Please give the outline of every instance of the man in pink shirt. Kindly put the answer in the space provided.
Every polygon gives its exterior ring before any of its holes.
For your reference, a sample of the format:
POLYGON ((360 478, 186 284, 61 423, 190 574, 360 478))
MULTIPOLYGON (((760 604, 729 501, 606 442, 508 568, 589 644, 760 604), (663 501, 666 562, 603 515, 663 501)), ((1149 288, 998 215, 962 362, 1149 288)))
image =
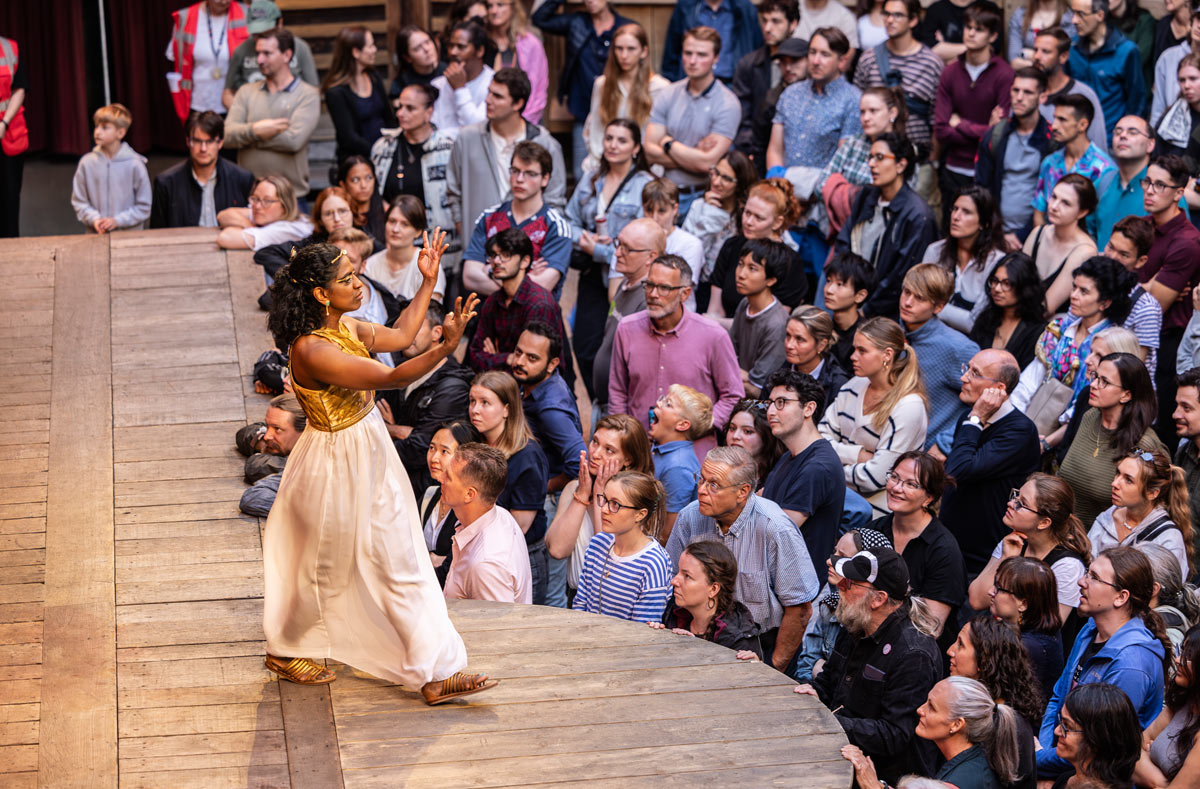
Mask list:
POLYGON ((451 507, 459 522, 452 540, 452 561, 443 591, 447 599, 467 599, 532 604, 532 578, 525 537, 520 527, 508 511, 494 504, 506 484, 507 460, 500 450, 478 443, 467 443, 459 447, 447 470, 441 489, 442 501, 451 507))

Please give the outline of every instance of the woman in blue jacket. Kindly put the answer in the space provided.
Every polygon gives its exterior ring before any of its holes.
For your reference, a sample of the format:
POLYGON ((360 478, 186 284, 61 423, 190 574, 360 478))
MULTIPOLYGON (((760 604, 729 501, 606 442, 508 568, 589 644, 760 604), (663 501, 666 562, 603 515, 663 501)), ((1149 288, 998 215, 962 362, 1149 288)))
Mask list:
POLYGON ((1055 753, 1054 731, 1065 697, 1077 684, 1104 683, 1118 687, 1130 698, 1142 728, 1149 725, 1159 713, 1163 704, 1164 678, 1172 659, 1172 652, 1162 620, 1150 607, 1154 584, 1151 566, 1143 554, 1134 548, 1118 546, 1103 551, 1080 580, 1081 597, 1078 612, 1090 618, 1078 635, 1042 720, 1039 736, 1042 749, 1037 752, 1038 779, 1053 779, 1070 768, 1070 764, 1055 753))

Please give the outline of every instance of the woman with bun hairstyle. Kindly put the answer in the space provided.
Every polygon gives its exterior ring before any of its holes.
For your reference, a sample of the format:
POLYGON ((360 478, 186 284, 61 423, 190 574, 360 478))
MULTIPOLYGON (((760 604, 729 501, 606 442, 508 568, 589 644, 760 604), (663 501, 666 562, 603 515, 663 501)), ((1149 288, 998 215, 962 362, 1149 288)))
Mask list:
MULTIPOLYGON (((784 341, 786 363, 785 367, 812 376, 825 392, 825 404, 831 404, 849 377, 848 373, 832 354, 836 341, 835 325, 828 311, 810 305, 801 305, 792 311, 786 326, 784 341)), ((817 414, 818 421, 823 414, 817 414)))

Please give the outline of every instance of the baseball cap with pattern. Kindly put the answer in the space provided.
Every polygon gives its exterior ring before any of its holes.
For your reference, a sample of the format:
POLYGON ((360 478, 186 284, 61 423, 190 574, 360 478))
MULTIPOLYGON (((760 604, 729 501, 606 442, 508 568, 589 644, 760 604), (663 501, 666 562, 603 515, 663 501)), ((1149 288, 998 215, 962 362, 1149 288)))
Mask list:
POLYGON ((877 589, 885 592, 894 600, 903 600, 908 596, 909 574, 905 560, 893 549, 885 547, 875 547, 860 551, 852 557, 842 558, 835 563, 834 570, 837 574, 850 580, 870 584, 877 589))

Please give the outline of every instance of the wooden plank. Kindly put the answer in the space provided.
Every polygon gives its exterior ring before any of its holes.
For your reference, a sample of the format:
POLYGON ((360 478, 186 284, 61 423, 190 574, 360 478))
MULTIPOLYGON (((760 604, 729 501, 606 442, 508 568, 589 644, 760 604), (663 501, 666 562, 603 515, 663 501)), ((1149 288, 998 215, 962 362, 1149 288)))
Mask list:
POLYGON ((146 461, 115 464, 114 477, 116 483, 170 480, 189 480, 217 476, 240 479, 244 471, 246 459, 235 452, 231 451, 224 455, 210 458, 189 458, 172 461, 146 461))
POLYGON ((36 502, 46 502, 47 487, 43 485, 37 486, 0 488, 0 504, 16 504, 36 502))
POLYGON ((244 789, 251 786, 257 789, 285 789, 291 785, 286 764, 255 764, 248 766, 214 768, 188 771, 138 772, 124 776, 121 783, 122 789, 160 789, 166 785, 174 789, 244 789))
POLYGON ((37 644, 22 644, 20 645, 0 645, 0 664, 7 668, 26 665, 40 664, 42 653, 41 646, 37 644))
POLYGON ((0 623, 0 644, 18 644, 41 643, 43 639, 43 625, 41 621, 20 621, 11 623, 0 623))
POLYGON ((0 534, 8 535, 15 534, 19 534, 45 531, 45 518, 31 517, 29 518, 15 518, 0 520, 0 534))
MULTIPOLYGON (((802 765, 786 764, 720 770, 709 769, 694 773, 684 763, 677 772, 647 776, 629 776, 613 780, 593 780, 588 782, 589 789, 657 789, 662 786, 671 789, 690 789, 702 783, 715 786, 796 787, 799 773, 803 775, 805 787, 815 789, 841 789, 851 785, 851 767, 845 759, 816 762, 806 762, 802 765)), ((565 785, 552 783, 540 785, 545 787, 565 785)))
MULTIPOLYGON (((35 623, 39 623, 38 630, 40 634, 40 623, 43 619, 44 607, 41 603, 16 603, 14 604, 0 605, 0 624, 35 623)), ((4 641, 0 635, 0 643, 17 643, 4 641)), ((40 637, 36 640, 40 642, 40 637)))
POLYGON ((269 682, 262 685, 225 685, 190 688, 150 689, 139 689, 119 692, 119 698, 122 714, 131 709, 238 704, 249 704, 270 703, 279 706, 278 682, 269 682))
POLYGON ((208 241, 215 245, 219 230, 212 228, 191 227, 193 228, 176 228, 114 233, 110 237, 113 251, 143 247, 159 247, 194 244, 208 241))
POLYGON ((0 723, 0 746, 37 744, 39 721, 27 721, 16 723, 0 723))
POLYGON ((243 515, 241 517, 228 519, 118 525, 116 532, 117 540, 171 538, 201 536, 217 537, 227 535, 236 535, 259 530, 257 519, 243 515))
POLYGON ((236 364, 227 364, 204 365, 180 367, 177 363, 154 370, 136 371, 114 371, 113 376, 114 386, 128 386, 138 388, 144 393, 147 384, 152 384, 168 381, 186 381, 193 378, 198 382, 211 378, 225 379, 235 378, 240 374, 236 364))
POLYGON ((46 461, 34 459, 19 462, 14 464, 6 463, 0 473, 0 488, 8 487, 45 486, 48 482, 48 477, 45 467, 46 461), (38 470, 22 470, 20 466, 21 463, 37 466, 44 466, 38 470))
MULTIPOLYGON (((0 705, 40 702, 42 698, 41 690, 42 684, 40 679, 28 679, 8 680, 0 680, 0 705)), ((46 683, 50 686, 55 683, 46 683)))
POLYGON ((286 736, 289 771, 292 785, 297 787, 314 786, 342 789, 344 785, 338 739, 330 699, 329 686, 302 686, 284 681, 279 683, 286 736))
MULTIPOLYGON (((195 504, 136 507, 126 507, 118 509, 115 514, 117 525, 167 522, 172 520, 189 521, 209 519, 226 519, 232 514, 236 514, 236 507, 231 507, 229 502, 210 502, 195 504)), ((218 561, 236 561, 240 559, 226 558, 218 561)))
POLYGON ((45 547, 45 532, 35 532, 4 534, 0 535, 0 552, 8 551, 40 549, 45 547))
POLYGON ((122 709, 119 727, 121 737, 144 737, 153 735, 196 734, 227 732, 281 730, 283 725, 279 704, 264 702, 256 703, 129 709, 122 709))
POLYGON ((262 636, 262 600, 231 600, 225 601, 173 603, 121 606, 117 612, 117 628, 118 640, 122 647, 204 643, 211 641, 259 641, 262 636))
POLYGON ((274 675, 264 666, 263 655, 243 657, 203 658, 185 660, 166 660, 151 662, 121 663, 118 681, 119 690, 181 688, 226 685, 261 685, 274 681, 274 675))
POLYGON ((119 483, 115 484, 115 503, 117 507, 199 503, 216 501, 238 502, 247 487, 241 479, 217 478, 200 479, 166 480, 119 483))
MULTIPOLYGON (((147 426, 120 428, 114 430, 114 449, 118 452, 147 452, 159 447, 198 448, 216 447, 227 451, 233 448, 234 432, 246 422, 239 420, 223 423, 202 423, 173 426, 147 426)), ((230 378, 236 378, 237 371, 235 366, 229 366, 230 378)), ((143 459, 138 456, 132 459, 143 459)), ((177 374, 183 373, 176 369, 177 374)))
MULTIPOLYGON (((263 286, 262 269, 253 262, 253 256, 247 252, 231 252, 227 253, 228 274, 231 287, 234 321, 237 331, 237 346, 240 369, 243 375, 252 375, 254 363, 264 350, 274 347, 274 340, 268 329, 264 314, 258 307, 257 298, 263 286)), ((259 414, 265 413, 266 396, 254 395, 263 405, 247 415, 260 420, 259 414)), ((248 382, 244 394, 253 395, 253 384, 248 382)))
MULTIPOLYGON (((44 581, 45 564, 36 564, 5 567, 3 574, 4 580, 10 583, 6 585, 25 585, 34 584, 41 585, 44 581)), ((21 604, 28 601, 3 601, 0 605, 21 604)), ((37 600, 41 600, 40 595, 37 600)))
POLYGON ((150 662, 187 660, 199 658, 214 658, 255 656, 261 659, 265 653, 265 641, 245 641, 142 648, 122 648, 118 650, 118 663, 150 662))
POLYGON ((42 549, 32 549, 20 551, 10 551, 0 552, 0 567, 14 567, 35 565, 44 565, 45 561, 45 551, 42 549))
MULTIPOLYGON (((38 768, 38 745, 15 745, 13 746, 0 746, 0 774, 30 772, 38 768)), ((18 781, 25 782, 25 778, 17 778, 18 781)), ((10 776, 5 776, 6 783, 10 776)))
POLYGON ((27 721, 35 721, 39 719, 39 705, 35 703, 31 704, 13 704, 0 706, 0 721, 5 723, 27 721))

